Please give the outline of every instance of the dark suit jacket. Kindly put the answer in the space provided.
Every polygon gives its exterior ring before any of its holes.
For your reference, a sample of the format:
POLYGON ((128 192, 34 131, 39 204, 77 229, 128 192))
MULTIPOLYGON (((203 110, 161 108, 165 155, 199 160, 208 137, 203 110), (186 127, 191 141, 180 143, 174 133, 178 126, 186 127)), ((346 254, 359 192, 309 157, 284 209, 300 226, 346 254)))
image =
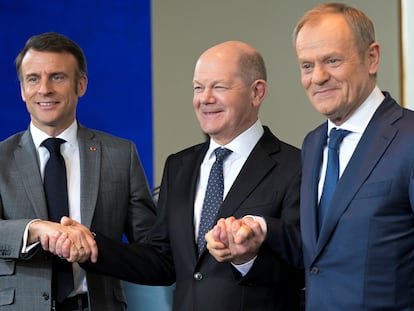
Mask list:
MULTIPOLYGON (((23 232, 30 219, 47 219, 47 208, 39 166, 38 156, 29 130, 15 135, 0 143, 0 309, 14 310, 51 311, 51 278, 52 274, 51 257, 47 252, 42 251, 40 245, 24 259, 21 254, 23 232)), ((81 178, 81 213, 82 223, 94 231, 100 231, 116 240, 121 240, 124 231, 131 241, 140 241, 151 227, 155 219, 155 211, 153 201, 148 189, 146 178, 133 143, 104 133, 78 126, 81 178)), ((126 302, 120 281, 111 277, 87 274, 91 311, 106 311, 124 310, 126 302)))
POLYGON ((303 171, 301 197, 301 226, 307 284, 306 287, 307 311, 315 311, 350 310, 354 311, 371 310, 414 310, 414 127, 414 113, 399 106, 386 92, 386 98, 377 110, 362 136, 360 141, 339 181, 319 237, 317 239, 317 188, 322 158, 323 146, 326 140, 326 125, 320 126, 306 137, 303 146, 303 171))
POLYGON ((90 267, 95 270, 110 273, 132 282, 153 285, 168 285, 176 282, 174 297, 174 310, 214 310, 218 311, 245 310, 299 310, 299 294, 303 279, 302 272, 293 268, 287 263, 292 256, 292 252, 300 253, 299 225, 300 150, 278 140, 266 127, 264 134, 253 150, 223 202, 217 218, 233 216, 239 218, 249 214, 277 218, 270 222, 269 239, 283 245, 282 239, 288 240, 285 233, 292 232, 291 240, 295 240, 297 244, 282 256, 274 256, 266 241, 262 247, 253 267, 246 277, 242 277, 229 263, 218 263, 206 250, 199 258, 197 254, 193 221, 194 201, 200 165, 208 148, 208 143, 197 145, 170 156, 166 162, 158 204, 158 216, 149 245, 134 244, 124 247, 98 235, 99 263, 90 267))

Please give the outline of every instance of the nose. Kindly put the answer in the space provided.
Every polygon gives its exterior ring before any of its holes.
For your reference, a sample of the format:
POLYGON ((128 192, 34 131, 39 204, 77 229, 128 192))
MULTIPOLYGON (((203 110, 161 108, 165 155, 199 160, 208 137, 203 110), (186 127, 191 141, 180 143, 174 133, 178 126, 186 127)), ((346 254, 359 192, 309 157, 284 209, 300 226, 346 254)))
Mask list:
POLYGON ((200 101, 202 104, 206 104, 213 103, 215 102, 215 98, 213 94, 213 90, 210 88, 205 88, 201 94, 200 95, 200 101))
POLYGON ((329 78, 329 74, 326 70, 323 65, 315 65, 312 75, 312 82, 316 84, 322 84, 326 82, 329 78))
POLYGON ((44 96, 49 94, 52 93, 52 89, 51 82, 47 79, 41 79, 39 85, 38 93, 44 96))

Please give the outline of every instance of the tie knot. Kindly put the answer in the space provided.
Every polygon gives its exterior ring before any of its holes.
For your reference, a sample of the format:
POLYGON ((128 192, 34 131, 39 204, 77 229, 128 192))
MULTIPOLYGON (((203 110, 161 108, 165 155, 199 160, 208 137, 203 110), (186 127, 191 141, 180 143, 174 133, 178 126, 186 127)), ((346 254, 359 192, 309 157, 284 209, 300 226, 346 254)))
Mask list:
POLYGON ((223 161, 232 151, 226 148, 220 147, 214 150, 216 157, 216 161, 220 162, 224 162, 223 161))
POLYGON ((329 140, 328 147, 335 150, 338 150, 339 146, 344 138, 346 136, 352 132, 346 130, 340 129, 332 128, 329 135, 329 140))
POLYGON ((60 145, 66 142, 66 141, 60 138, 48 138, 42 142, 42 145, 46 147, 50 153, 56 152, 54 153, 60 153, 60 145))

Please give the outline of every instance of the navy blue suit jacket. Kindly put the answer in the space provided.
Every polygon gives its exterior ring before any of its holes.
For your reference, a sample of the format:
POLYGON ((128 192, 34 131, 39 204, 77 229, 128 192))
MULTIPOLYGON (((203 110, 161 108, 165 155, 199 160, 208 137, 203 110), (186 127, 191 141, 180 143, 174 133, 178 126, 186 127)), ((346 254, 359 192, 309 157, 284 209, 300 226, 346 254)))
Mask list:
POLYGON ((414 310, 414 126, 414 112, 404 109, 395 102, 388 93, 383 93, 386 97, 370 121, 339 182, 318 239, 317 224, 317 190, 321 164, 323 147, 326 140, 326 124, 322 125, 306 136, 302 150, 303 172, 301 192, 301 225, 306 275, 307 311, 323 311, 342 310, 346 311, 375 310, 414 310))

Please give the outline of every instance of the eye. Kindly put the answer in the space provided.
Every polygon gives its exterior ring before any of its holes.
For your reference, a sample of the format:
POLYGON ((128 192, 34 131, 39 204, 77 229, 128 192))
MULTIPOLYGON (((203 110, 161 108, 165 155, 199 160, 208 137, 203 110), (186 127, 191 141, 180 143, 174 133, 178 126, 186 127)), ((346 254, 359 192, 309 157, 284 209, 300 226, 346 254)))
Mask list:
POLYGON ((341 63, 341 59, 337 58, 331 58, 327 59, 326 63, 333 67, 339 66, 341 63))
POLYGON ((310 63, 303 63, 301 66, 301 70, 307 72, 311 71, 313 67, 314 66, 310 63))
POLYGON ((55 81, 60 81, 64 80, 65 76, 62 74, 55 74, 52 76, 52 80, 55 81))
POLYGON ((198 85, 194 85, 193 87, 193 91, 196 93, 199 93, 203 91, 203 88, 202 87, 198 85))
POLYGON ((27 77, 26 77, 25 81, 28 83, 33 84, 33 83, 37 83, 39 81, 39 77, 32 75, 27 77))

